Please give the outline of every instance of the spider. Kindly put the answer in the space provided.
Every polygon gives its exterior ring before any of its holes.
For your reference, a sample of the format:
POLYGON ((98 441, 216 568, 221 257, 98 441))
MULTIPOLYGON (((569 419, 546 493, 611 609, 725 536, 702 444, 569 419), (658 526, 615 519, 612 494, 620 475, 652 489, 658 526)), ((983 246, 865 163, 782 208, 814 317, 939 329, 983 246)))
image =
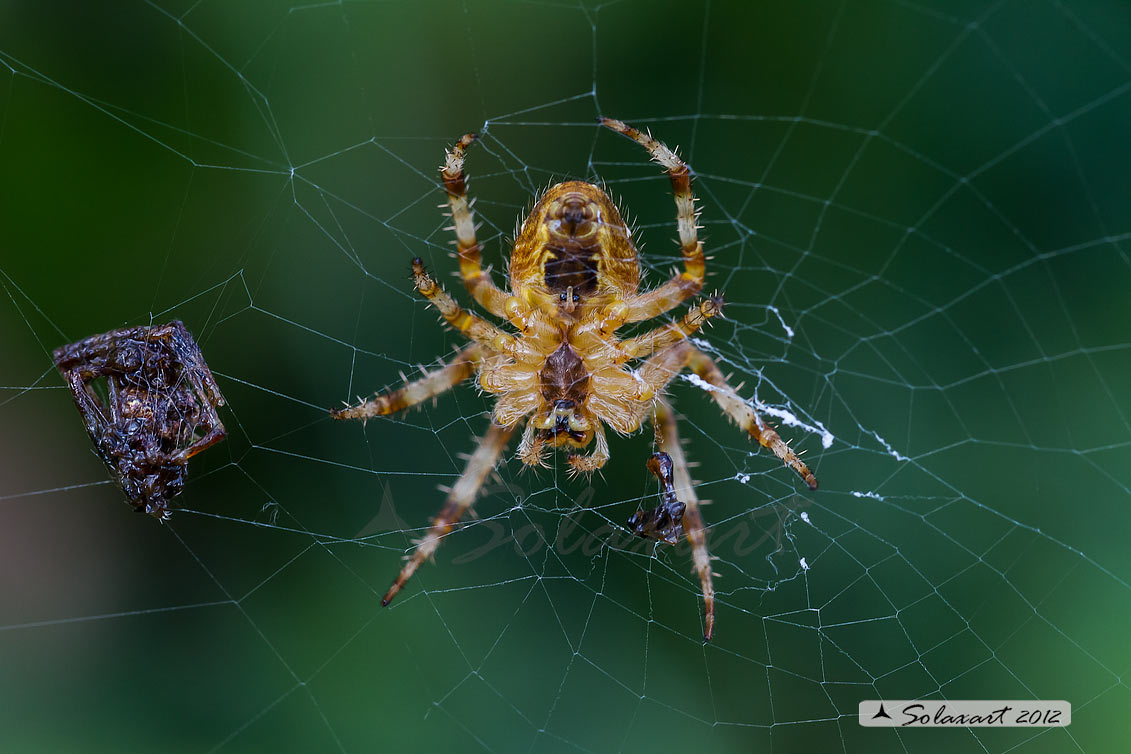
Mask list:
POLYGON ((121 329, 97 335, 54 350, 54 362, 66 381, 98 455, 117 480, 135 511, 148 513, 163 521, 170 520, 169 502, 182 490, 187 476, 187 460, 223 439, 226 433, 215 409, 225 403, 194 339, 179 320, 164 325, 121 329), (106 399, 100 398, 92 383, 105 377, 106 399))
POLYGON ((639 291, 640 269, 636 247, 617 206, 598 185, 574 180, 553 185, 540 196, 518 231, 509 263, 510 291, 498 288, 483 267, 463 168, 466 151, 478 136, 467 133, 448 151, 441 172, 456 237, 460 275, 469 293, 484 310, 512 325, 512 333, 461 307, 430 275, 418 257, 411 265, 416 290, 438 309, 445 322, 470 340, 440 369, 366 401, 331 412, 335 419, 365 419, 401 411, 434 397, 476 374, 480 388, 496 397, 490 425, 437 515, 381 601, 387 606, 469 507, 511 438, 522 427, 517 456, 528 467, 544 466, 548 450, 565 449, 571 474, 592 473, 610 460, 605 427, 626 436, 651 419, 659 451, 668 457, 671 468, 655 472, 681 492, 683 504, 673 498, 658 513, 674 517, 682 504, 681 521, 659 524, 644 513, 633 525, 637 533, 669 543, 678 539, 681 526, 691 544, 693 564, 700 580, 705 610, 705 639, 710 640, 714 626, 714 589, 703 520, 683 454, 672 409, 662 395, 669 382, 687 367, 710 387, 710 396, 731 419, 800 475, 811 489, 817 489, 816 478, 799 458, 728 383, 714 362, 687 339, 722 311, 722 298, 717 295, 705 298, 676 320, 622 341, 614 335, 620 327, 661 316, 703 289, 706 259, 698 237, 690 168, 671 150, 651 136, 614 119, 603 118, 600 124, 641 144, 668 174, 674 191, 683 268, 657 289, 639 291))

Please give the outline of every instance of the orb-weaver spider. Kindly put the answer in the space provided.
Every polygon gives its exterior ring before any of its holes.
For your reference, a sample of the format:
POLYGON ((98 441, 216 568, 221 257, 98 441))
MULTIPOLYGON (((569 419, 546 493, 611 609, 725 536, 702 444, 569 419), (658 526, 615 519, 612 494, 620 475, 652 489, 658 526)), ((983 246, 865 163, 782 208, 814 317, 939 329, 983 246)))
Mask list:
MULTIPOLYGON (((509 261, 510 291, 498 288, 483 268, 463 168, 465 152, 477 136, 466 134, 449 152, 441 169, 457 240, 460 275, 471 296, 492 315, 505 320, 518 332, 511 333, 464 309, 430 276, 419 257, 411 263, 416 290, 436 307, 447 322, 471 341, 439 370, 362 403, 331 412, 335 419, 366 418, 398 412, 442 393, 475 374, 482 389, 496 397, 491 424, 435 518, 384 597, 386 606, 467 510, 513 434, 525 423, 516 455, 526 466, 544 466, 547 449, 566 448, 571 473, 590 473, 604 466, 610 457, 604 426, 620 434, 633 433, 650 417, 655 428, 658 450, 671 458, 670 475, 683 505, 681 526, 689 541, 705 604, 705 639, 711 639, 714 625, 714 593, 709 555, 700 507, 688 473, 671 406, 661 395, 670 381, 687 367, 709 386, 711 397, 730 418, 799 474, 812 490, 818 483, 811 471, 728 383, 713 361, 687 340, 709 320, 721 314, 722 300, 717 294, 697 303, 680 319, 622 341, 614 335, 621 326, 658 317, 702 290, 706 259, 698 237, 690 168, 671 150, 649 135, 616 120, 605 118, 601 124, 641 144, 668 173, 674 192, 683 269, 660 287, 640 292, 638 251, 616 205, 599 186, 576 180, 556 184, 541 195, 521 227, 509 261), (587 456, 576 452, 593 445, 587 456)), ((674 521, 657 530, 651 516, 638 513, 633 529, 640 535, 671 542, 675 530, 674 521)), ((664 514, 679 510, 673 495, 664 514)))

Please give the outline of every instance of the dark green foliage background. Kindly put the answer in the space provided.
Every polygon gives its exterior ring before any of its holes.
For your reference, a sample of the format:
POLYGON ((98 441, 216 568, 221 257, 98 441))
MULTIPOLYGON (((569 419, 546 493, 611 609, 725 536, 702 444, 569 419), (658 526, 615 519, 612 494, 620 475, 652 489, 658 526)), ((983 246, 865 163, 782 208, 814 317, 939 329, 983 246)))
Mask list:
POLYGON ((1131 304, 1131 13, 1124 2, 463 2, 150 2, 0 2, 0 708, 3 751, 583 751, 1110 752, 1127 740, 1131 557, 1131 304), (652 285, 673 263, 673 211, 665 181, 640 150, 595 126, 598 114, 624 118, 679 146, 696 169, 714 285, 727 292, 729 319, 708 334, 745 393, 827 427, 836 441, 786 427, 823 481, 816 494, 746 442, 685 382, 674 386, 720 557, 718 641, 702 646, 698 590, 684 550, 653 552, 625 540, 615 528, 654 487, 643 467, 648 435, 614 442, 614 460, 590 490, 556 472, 520 474, 512 461, 477 506, 481 522, 455 533, 390 610, 378 602, 416 528, 425 525, 485 421, 486 401, 465 387, 426 411, 362 426, 330 424, 324 408, 390 383, 458 343, 412 294, 406 263, 417 254, 443 274, 452 269, 435 173, 444 147, 466 130, 486 130, 469 161, 488 260, 501 270, 507 235, 538 189, 565 176, 606 180, 638 221, 652 285), (198 458, 171 527, 131 513, 93 455, 50 358, 52 348, 98 331, 181 318, 197 336, 227 398, 228 441, 198 458), (856 724, 859 699, 935 697, 1070 700, 1073 726, 1045 731, 867 731, 856 724), (752 532, 745 550, 725 534, 752 532))

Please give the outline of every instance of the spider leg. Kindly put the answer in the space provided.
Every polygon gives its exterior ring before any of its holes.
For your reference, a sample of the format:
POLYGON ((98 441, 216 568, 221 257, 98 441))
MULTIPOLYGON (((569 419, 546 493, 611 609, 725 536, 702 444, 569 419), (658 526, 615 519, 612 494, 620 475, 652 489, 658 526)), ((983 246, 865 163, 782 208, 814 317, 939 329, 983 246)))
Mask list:
POLYGON ((377 395, 361 404, 331 411, 333 419, 364 419, 391 414, 410 408, 447 391, 472 375, 477 365, 487 353, 487 349, 476 342, 464 347, 440 369, 408 383, 397 389, 377 395))
POLYGON ((729 384, 713 360, 687 342, 683 341, 649 358, 638 368, 637 375, 658 394, 684 367, 689 367, 707 386, 712 398, 729 417, 763 446, 767 448, 800 476, 811 490, 817 489, 818 483, 816 477, 780 437, 736 392, 729 384))
POLYGON ((818 486, 817 479, 807 466, 749 404, 738 396, 735 390, 729 384, 713 360, 701 351, 688 345, 689 354, 687 364, 693 372, 714 388, 710 392, 713 399, 726 414, 764 447, 768 449, 799 475, 811 490, 816 490, 818 486))
POLYGON ((509 296, 492 282, 487 272, 482 269, 480 248, 477 240, 473 213, 467 194, 467 182, 463 168, 465 151, 476 138, 477 134, 466 134, 447 152, 445 162, 441 170, 456 235, 461 277, 467 289, 477 302, 494 315, 503 318, 508 317, 504 305, 509 296))
POLYGON ((416 544, 416 548, 382 599, 382 605, 387 606, 419 567, 424 560, 432 556, 443 538, 471 505, 487 476, 494 467, 513 432, 513 428, 500 427, 493 424, 472 454, 463 472, 450 491, 444 506, 434 519, 428 531, 416 544))
POLYGON ((610 457, 609 447, 602 422, 597 421, 594 433, 595 447, 592 453, 588 455, 570 455, 567 460, 570 466, 569 473, 574 476, 584 473, 591 473, 601 468, 606 464, 610 457))
POLYGON ((705 611, 705 622, 704 639, 708 641, 712 638, 714 626, 714 592, 711 567, 705 529, 698 499, 692 484, 672 408, 666 400, 658 399, 653 414, 653 423, 658 449, 670 456, 673 466, 674 489, 679 501, 685 505, 682 522, 685 533, 690 544, 694 568, 700 579, 705 611))
POLYGON ((697 306, 690 309, 681 320, 671 322, 640 335, 626 340, 619 344, 618 364, 632 359, 650 356, 683 340, 700 330, 707 321, 722 314, 722 299, 718 296, 713 296, 697 306))
POLYGON ((436 282, 426 270, 421 259, 417 258, 412 261, 413 272, 416 289, 438 309, 443 317, 450 325, 470 339, 497 353, 502 353, 522 361, 537 363, 543 358, 518 338, 504 332, 481 317, 465 310, 436 282))
POLYGON ((639 143, 649 151, 653 159, 664 167, 670 177, 677 209, 677 221, 684 269, 660 287, 625 300, 628 307, 627 322, 641 321, 659 316, 701 290, 705 277, 705 257, 697 233, 697 213, 695 209, 695 199, 691 191, 691 170, 676 153, 650 135, 617 120, 602 117, 601 124, 639 143))

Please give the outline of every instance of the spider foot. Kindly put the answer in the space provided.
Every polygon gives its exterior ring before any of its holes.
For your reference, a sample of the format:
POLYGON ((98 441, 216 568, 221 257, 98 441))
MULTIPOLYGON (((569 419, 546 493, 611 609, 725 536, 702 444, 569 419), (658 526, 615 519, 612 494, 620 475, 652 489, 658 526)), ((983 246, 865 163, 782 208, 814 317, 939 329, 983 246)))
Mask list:
POLYGON ((467 133, 460 138, 458 142, 447 151, 444 164, 440 166, 441 172, 446 184, 451 183, 448 187, 450 192, 462 194, 465 190, 463 175, 463 166, 466 149, 479 137, 477 133, 467 133))
POLYGON ((810 490, 818 490, 818 482, 815 476, 809 468, 779 435, 766 424, 765 428, 759 431, 755 429, 750 430, 750 435, 762 445, 766 447, 801 477, 810 490))
POLYGON ((727 318, 723 315, 724 304, 724 300, 723 296, 719 291, 714 291, 703 304, 704 307, 710 307, 711 313, 707 314, 708 309, 706 308, 702 311, 709 318, 717 317, 723 319, 727 318))

